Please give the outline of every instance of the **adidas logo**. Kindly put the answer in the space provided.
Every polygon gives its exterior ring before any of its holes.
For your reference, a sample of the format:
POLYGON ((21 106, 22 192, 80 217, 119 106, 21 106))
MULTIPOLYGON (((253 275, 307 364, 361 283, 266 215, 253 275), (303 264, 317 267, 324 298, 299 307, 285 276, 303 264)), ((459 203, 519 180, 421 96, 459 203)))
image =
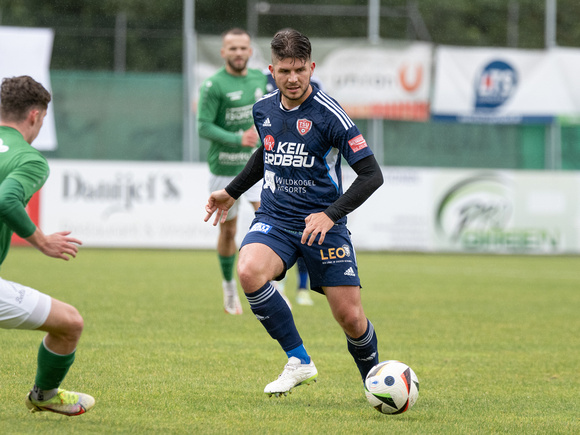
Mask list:
POLYGON ((376 356, 376 352, 373 352, 369 357, 365 358, 358 358, 360 362, 361 361, 372 361, 374 360, 376 356))
POLYGON ((263 126, 264 127, 271 127, 271 123, 269 118, 268 118, 264 121, 263 126))
POLYGON ((352 268, 353 267, 349 267, 344 273, 344 275, 351 276, 355 276, 355 274, 352 268))

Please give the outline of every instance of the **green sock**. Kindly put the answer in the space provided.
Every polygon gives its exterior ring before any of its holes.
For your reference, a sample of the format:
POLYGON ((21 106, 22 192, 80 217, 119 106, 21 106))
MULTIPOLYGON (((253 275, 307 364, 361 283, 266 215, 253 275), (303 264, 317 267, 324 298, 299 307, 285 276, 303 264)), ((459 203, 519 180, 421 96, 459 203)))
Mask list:
POLYGON ((58 355, 48 350, 45 346, 43 341, 40 346, 37 359, 38 363, 35 384, 40 390, 48 390, 58 388, 63 380, 74 361, 75 357, 75 351, 68 355, 58 355))
POLYGON ((221 268, 223 277, 227 281, 231 281, 233 278, 234 267, 235 259, 235 255, 229 256, 224 256, 218 255, 221 268))

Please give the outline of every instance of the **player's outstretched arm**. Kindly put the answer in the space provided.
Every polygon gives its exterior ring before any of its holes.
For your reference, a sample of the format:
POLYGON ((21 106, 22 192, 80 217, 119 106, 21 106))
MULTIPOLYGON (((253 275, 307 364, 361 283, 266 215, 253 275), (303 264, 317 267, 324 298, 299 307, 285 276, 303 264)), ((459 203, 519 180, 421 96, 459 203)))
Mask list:
POLYGON ((207 214, 203 221, 207 222, 215 212, 216 214, 213 224, 215 226, 219 223, 224 223, 227 217, 228 212, 235 202, 235 199, 227 193, 225 189, 223 189, 218 191, 212 192, 205 207, 207 214))
POLYGON ((69 231, 64 231, 46 235, 37 227, 34 233, 30 236, 25 238, 28 242, 44 254, 50 257, 63 259, 63 260, 68 261, 70 257, 75 258, 78 252, 78 246, 83 244, 80 240, 69 236, 71 232, 69 231))

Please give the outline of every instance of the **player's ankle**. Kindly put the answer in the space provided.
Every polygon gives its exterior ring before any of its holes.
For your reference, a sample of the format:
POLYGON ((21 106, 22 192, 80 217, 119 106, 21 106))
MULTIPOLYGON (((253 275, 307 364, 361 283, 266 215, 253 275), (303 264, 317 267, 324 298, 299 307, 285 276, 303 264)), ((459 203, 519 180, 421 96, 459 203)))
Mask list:
POLYGON ((35 384, 31 392, 30 396, 33 400, 38 401, 40 402, 49 400, 53 397, 58 393, 58 388, 51 389, 47 389, 45 390, 41 389, 35 384))

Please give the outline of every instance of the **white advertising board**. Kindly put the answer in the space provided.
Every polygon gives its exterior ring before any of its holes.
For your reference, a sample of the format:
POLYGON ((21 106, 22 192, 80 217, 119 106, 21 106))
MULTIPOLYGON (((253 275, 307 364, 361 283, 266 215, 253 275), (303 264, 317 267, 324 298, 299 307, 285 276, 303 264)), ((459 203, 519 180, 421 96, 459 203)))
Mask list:
POLYGON ((413 43, 406 46, 391 46, 384 44, 377 46, 366 45, 351 47, 338 47, 317 63, 316 72, 329 94, 339 101, 352 118, 379 118, 424 121, 429 118, 429 104, 432 56, 432 45, 425 43, 413 43))
POLYGON ((524 123, 528 122, 541 123, 549 123, 556 117, 572 117, 580 115, 580 87, 577 83, 576 72, 580 66, 580 50, 557 48, 546 50, 528 50, 501 48, 484 48, 439 46, 435 52, 435 62, 436 68, 431 112, 433 120, 447 120, 463 122, 524 123))
MULTIPOLYGON (((363 39, 342 39, 322 38, 312 40, 313 58, 315 65, 314 76, 325 92, 337 100, 353 118, 377 118, 422 121, 429 120, 429 101, 431 89, 431 76, 433 53, 433 44, 421 42, 404 42, 384 39, 379 45, 374 45, 363 39)), ((199 84, 223 66, 223 60, 219 55, 221 44, 221 37, 207 35, 198 35, 198 61, 195 67, 196 82, 199 84)), ((249 67, 266 71, 271 60, 270 47, 271 38, 255 38, 253 42, 253 55, 249 62, 249 67)))
MULTIPOLYGON (((377 250, 430 251, 434 249, 431 233, 432 216, 432 193, 431 186, 434 173, 415 168, 390 168, 382 167, 384 184, 364 203, 348 216, 348 226, 352 234, 353 241, 357 250, 377 250)), ((357 175, 350 168, 344 168, 343 173, 345 191, 357 175)))
POLYGON ((442 171, 435 180, 435 196, 434 231, 438 250, 459 250, 469 252, 523 253, 547 254, 580 251, 578 243, 579 226, 577 221, 580 211, 578 204, 578 174, 559 172, 520 171, 442 171))
MULTIPOLYGON (((0 27, 0 79, 13 76, 28 75, 43 85, 47 90, 51 91, 50 75, 49 71, 54 35, 53 29, 9 27, 0 27)), ((49 104, 46 117, 39 135, 33 143, 34 147, 40 150, 53 150, 57 148, 57 142, 53 107, 54 101, 49 104)))
MULTIPOLYGON (((356 248, 360 250, 541 254, 580 253, 580 172, 465 170, 384 167, 385 183, 366 203, 349 215, 348 222, 356 248)), ((41 191, 40 224, 45 232, 69 230, 89 247, 126 247, 214 249, 217 241, 217 228, 203 221, 208 194, 209 171, 206 164, 68 161, 51 160, 51 177, 41 191)), ((252 208, 242 200, 239 218, 238 243, 244 235, 253 217, 252 208)), ((345 189, 351 184, 356 174, 349 168, 344 169, 345 189)))
POLYGON ((203 207, 207 201, 209 172, 206 165, 193 165, 177 163, 147 163, 127 162, 50 160, 51 174, 41 193, 40 210, 40 222, 45 232, 70 231, 87 246, 101 247, 204 248, 214 247, 217 233, 210 224, 203 225, 203 207))
POLYGON ((385 183, 371 198, 351 215, 349 223, 357 249, 380 250, 529 254, 580 253, 580 174, 575 172, 468 170, 401 168, 383 168, 385 183))

